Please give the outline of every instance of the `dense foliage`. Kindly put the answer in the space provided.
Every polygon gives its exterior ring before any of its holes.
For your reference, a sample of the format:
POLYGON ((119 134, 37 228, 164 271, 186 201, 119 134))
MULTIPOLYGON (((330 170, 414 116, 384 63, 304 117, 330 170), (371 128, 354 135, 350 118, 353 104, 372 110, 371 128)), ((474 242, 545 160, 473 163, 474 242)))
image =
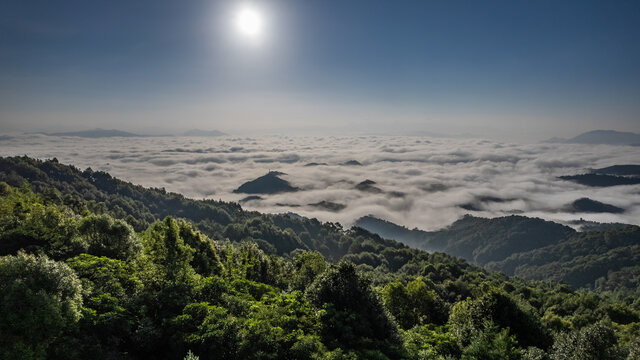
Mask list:
POLYGON ((636 359, 640 333, 640 314, 638 306, 554 283, 523 281, 483 269, 448 255, 412 249, 357 228, 345 229, 338 225, 289 215, 265 215, 243 211, 237 204, 192 200, 157 189, 145 189, 112 178, 106 174, 79 170, 50 161, 42 162, 27 158, 0 159, 0 177, 11 184, 0 184, 0 358, 41 359, 358 359, 636 359))
POLYGON ((534 280, 552 280, 566 283, 576 288, 583 288, 623 297, 630 303, 640 298, 640 227, 623 224, 595 224, 583 222, 582 226, 585 231, 577 232, 569 227, 548 221, 520 216, 512 216, 487 219, 467 215, 444 230, 429 232, 415 229, 411 230, 373 217, 365 217, 359 220, 358 225, 387 237, 395 239, 414 247, 434 251, 441 251, 464 258, 471 262, 511 275, 534 280))

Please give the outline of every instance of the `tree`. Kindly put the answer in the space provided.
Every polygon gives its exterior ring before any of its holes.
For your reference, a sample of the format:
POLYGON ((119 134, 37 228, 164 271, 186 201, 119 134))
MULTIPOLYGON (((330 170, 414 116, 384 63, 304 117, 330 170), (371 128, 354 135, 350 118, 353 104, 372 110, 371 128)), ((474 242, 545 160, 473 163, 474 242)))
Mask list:
POLYGON ((174 353, 184 353, 184 348, 190 348, 195 350, 202 359, 230 359, 234 358, 237 351, 238 335, 237 337, 238 327, 237 320, 226 312, 228 311, 224 308, 210 305, 205 302, 200 303, 191 303, 186 305, 181 314, 171 319, 168 323, 172 333, 171 345, 175 348, 174 353))
POLYGON ((353 264, 346 262, 340 262, 316 278, 314 282, 307 290, 307 296, 310 302, 318 308, 322 309, 320 317, 322 324, 321 333, 325 344, 330 348, 355 349, 355 350, 374 349, 380 350, 393 357, 398 355, 401 340, 395 323, 377 295, 370 286, 370 282, 357 274, 353 264))
POLYGON ((223 267, 218 254, 218 250, 216 244, 210 239, 194 228, 191 223, 182 220, 178 222, 179 230, 179 236, 183 239, 184 243, 195 250, 194 256, 191 262, 192 266, 197 273, 205 276, 220 275, 223 267))
POLYGON ((185 280, 192 278, 194 271, 190 264, 193 258, 194 249, 187 245, 180 235, 178 223, 172 217, 167 217, 162 222, 158 221, 150 226, 143 235, 143 251, 145 259, 150 261, 159 274, 149 274, 155 279, 162 278, 161 282, 176 284, 181 283, 185 280))
POLYGON ((47 348, 55 338, 79 320, 82 303, 80 282, 74 273, 66 264, 52 260, 44 256, 36 256, 19 253, 15 256, 0 257, 0 335, 0 359, 45 359, 47 348))
POLYGON ((194 354, 190 349, 187 354, 184 358, 184 360, 199 360, 199 357, 194 354))
POLYGON ((531 306, 495 289, 491 289, 474 301, 469 299, 455 304, 450 314, 449 321, 453 333, 458 337, 461 346, 466 346, 475 334, 483 329, 487 321, 494 323, 502 328, 509 328, 510 333, 514 335, 521 346, 534 346, 545 349, 549 347, 551 342, 549 331, 542 326, 540 319, 531 306))
POLYGON ((447 319, 447 310, 443 302, 435 292, 435 291, 428 288, 426 284, 420 277, 408 283, 405 287, 399 281, 388 283, 382 291, 382 295, 385 305, 394 316, 402 328, 408 329, 416 325, 429 323, 444 324, 447 319))
POLYGON ((138 350, 147 354, 151 353, 158 357, 164 356, 171 344, 169 329, 164 326, 167 321, 179 314, 188 303, 193 299, 197 277, 194 270, 190 265, 193 258, 194 250, 186 244, 180 236, 178 223, 170 216, 161 221, 157 221, 142 234, 143 252, 138 262, 139 275, 144 287, 140 297, 140 309, 144 311, 143 318, 137 332, 138 350))
POLYGON ((132 227, 123 220, 115 220, 108 215, 90 215, 82 219, 78 228, 80 236, 86 240, 88 244, 88 252, 97 256, 105 256, 116 259, 126 260, 131 258, 137 254, 141 249, 141 245, 132 227))
POLYGON ((610 360, 619 359, 620 355, 616 346, 617 342, 614 332, 610 325, 602 323, 598 323, 583 328, 559 335, 556 340, 553 346, 551 356, 551 360, 610 360))
POLYGON ((325 271, 328 265, 321 254, 316 251, 299 251, 294 253, 293 262, 296 271, 291 282, 292 288, 297 290, 304 291, 308 285, 312 283, 318 275, 325 271))
POLYGON ((520 352, 517 347, 517 343, 514 337, 510 335, 508 329, 501 329, 491 322, 487 322, 482 330, 476 333, 468 346, 463 349, 461 360, 520 360, 521 356, 520 352))

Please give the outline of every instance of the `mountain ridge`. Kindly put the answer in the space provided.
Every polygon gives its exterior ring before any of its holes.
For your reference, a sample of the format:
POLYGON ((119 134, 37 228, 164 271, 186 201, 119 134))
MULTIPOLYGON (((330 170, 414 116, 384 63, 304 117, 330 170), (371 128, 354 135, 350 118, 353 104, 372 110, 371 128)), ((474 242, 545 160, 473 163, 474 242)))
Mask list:
POLYGON ((623 132, 612 130, 593 130, 578 135, 572 138, 567 139, 561 138, 554 138, 543 141, 550 143, 565 143, 586 144, 590 144, 594 145, 597 144, 620 145, 640 146, 640 134, 629 132, 623 132))

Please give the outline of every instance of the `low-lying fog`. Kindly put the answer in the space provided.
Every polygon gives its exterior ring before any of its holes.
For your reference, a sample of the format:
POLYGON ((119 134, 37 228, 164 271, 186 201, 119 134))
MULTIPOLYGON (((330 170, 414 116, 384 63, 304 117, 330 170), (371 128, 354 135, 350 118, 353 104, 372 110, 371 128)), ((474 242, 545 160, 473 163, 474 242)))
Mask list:
POLYGON ((35 135, 0 137, 0 156, 26 155, 42 159, 55 157, 62 163, 106 171, 119 178, 146 186, 161 187, 194 198, 211 198, 237 202, 248 194, 234 194, 233 189, 274 169, 287 174, 280 176, 301 191, 260 196, 264 199, 245 202, 243 208, 267 212, 292 212, 326 221, 338 221, 348 226, 361 216, 370 214, 412 228, 431 230, 444 227, 468 212, 476 216, 493 217, 517 213, 561 222, 581 218, 602 222, 620 222, 640 224, 640 185, 595 188, 557 179, 557 176, 581 173, 593 168, 640 162, 640 147, 566 144, 518 144, 468 139, 370 136, 352 137, 290 137, 284 136, 199 138, 185 137, 157 137, 92 139, 35 135), (563 210, 567 204, 583 196, 626 209, 622 214, 574 214, 563 210), (323 207, 309 205, 323 201, 346 205, 341 211, 330 211, 323 207), (357 184, 368 179, 375 182, 366 192, 355 188, 357 184))

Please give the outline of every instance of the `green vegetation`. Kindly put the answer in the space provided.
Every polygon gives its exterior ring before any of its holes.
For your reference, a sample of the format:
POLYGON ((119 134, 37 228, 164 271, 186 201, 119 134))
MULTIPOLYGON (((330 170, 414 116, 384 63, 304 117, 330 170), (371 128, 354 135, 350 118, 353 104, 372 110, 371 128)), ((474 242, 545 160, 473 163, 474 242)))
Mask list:
POLYGON ((640 297, 640 227, 630 225, 602 231, 594 231, 578 233, 566 240, 558 243, 533 250, 514 254, 501 261, 488 264, 489 268, 503 271, 528 279, 548 279, 565 282, 575 287, 582 287, 610 293, 614 292, 620 295, 627 295, 631 301, 640 297))
POLYGON ((578 232, 568 227, 553 222, 519 216, 512 216, 489 219, 475 217, 467 215, 444 230, 431 232, 409 229, 370 216, 359 219, 358 225, 389 238, 395 239, 413 247, 434 251, 441 251, 458 256, 490 269, 532 280, 550 280, 566 283, 575 288, 594 290, 633 304, 640 296, 640 227, 626 224, 591 224, 584 221, 582 225, 589 231, 578 232))
POLYGON ((192 200, 157 189, 147 189, 117 180, 104 173, 82 171, 51 161, 44 162, 23 157, 0 159, 0 248, 0 358, 11 359, 489 359, 636 359, 640 333, 640 304, 573 289, 554 282, 526 281, 483 269, 443 253, 427 253, 375 235, 359 228, 344 229, 339 225, 285 215, 268 215, 243 211, 237 204, 192 200))

